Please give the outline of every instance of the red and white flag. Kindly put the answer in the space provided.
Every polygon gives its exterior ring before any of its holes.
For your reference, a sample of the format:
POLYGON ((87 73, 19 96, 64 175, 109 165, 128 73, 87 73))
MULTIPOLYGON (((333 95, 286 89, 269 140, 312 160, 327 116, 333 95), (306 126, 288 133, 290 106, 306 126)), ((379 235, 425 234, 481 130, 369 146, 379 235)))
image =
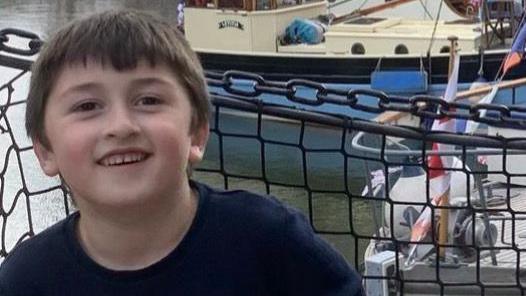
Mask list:
MULTIPOLYGON (((451 168, 454 160, 453 156, 442 156, 435 154, 428 156, 427 160, 429 171, 429 175, 431 204, 435 206, 441 204, 443 196, 447 193, 450 187, 451 177, 451 171, 443 169, 446 168, 451 168)), ((417 242, 422 240, 427 234, 431 228, 432 215, 430 207, 426 206, 419 216, 417 220, 412 227, 411 234, 411 241, 417 242)), ((455 55, 454 59, 453 68, 445 93, 444 98, 447 102, 451 102, 455 99, 457 90, 459 65, 459 55, 455 55)), ((446 117, 439 120, 435 120, 431 129, 435 131, 455 132, 456 126, 455 119, 446 117)), ((454 149, 453 145, 438 143, 433 143, 432 148, 433 151, 449 151, 454 149)))

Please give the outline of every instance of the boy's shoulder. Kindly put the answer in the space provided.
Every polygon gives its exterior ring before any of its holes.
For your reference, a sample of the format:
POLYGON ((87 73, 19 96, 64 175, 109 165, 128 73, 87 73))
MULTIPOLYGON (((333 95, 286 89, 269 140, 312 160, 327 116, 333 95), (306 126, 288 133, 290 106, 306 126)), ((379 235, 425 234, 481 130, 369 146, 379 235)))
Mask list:
POLYGON ((297 210, 287 205, 273 196, 256 193, 244 190, 225 190, 213 188, 203 184, 195 182, 197 188, 200 196, 200 209, 198 210, 197 225, 206 224, 204 235, 202 231, 200 234, 207 236, 215 236, 220 232, 222 237, 227 237, 233 240, 242 240, 247 244, 270 244, 278 248, 285 236, 291 220, 299 220, 304 222, 297 225, 297 230, 306 231, 311 231, 309 223, 305 219, 304 215, 297 210))
POLYGON ((51 267, 57 265, 56 259, 64 256, 67 251, 66 242, 66 226, 77 214, 73 214, 36 235, 18 244, 9 254, 5 259, 0 266, 0 284, 2 289, 8 289, 5 284, 14 285, 28 283, 27 279, 32 279, 39 276, 43 276, 46 271, 51 267))
POLYGON ((272 195, 261 194, 249 191, 236 189, 232 190, 226 190, 214 188, 202 183, 195 182, 198 190, 201 197, 205 199, 208 204, 208 212, 214 214, 226 214, 237 219, 244 218, 248 220, 266 220, 266 222, 278 222, 290 215, 298 215, 299 211, 287 205, 272 195))
POLYGON ((242 240, 247 244, 260 244, 274 250, 282 250, 282 245, 287 240, 294 238, 300 243, 311 240, 314 233, 312 227, 307 218, 301 211, 290 206, 273 196, 256 193, 244 190, 224 190, 212 188, 204 184, 196 183, 201 200, 201 208, 198 212, 197 223, 209 225, 203 229, 209 229, 208 234, 216 235, 218 233, 233 240, 242 240))
POLYGON ((268 258, 265 263, 271 265, 273 283, 286 295, 292 294, 311 295, 326 295, 331 288, 335 295, 361 295, 361 288, 360 277, 350 266, 342 255, 338 252, 327 242, 315 233, 309 220, 303 213, 272 196, 264 195, 242 190, 232 190, 228 191, 213 189, 205 185, 198 184, 201 197, 208 198, 209 209, 206 219, 218 227, 210 227, 214 230, 212 235, 220 238, 214 246, 220 245, 222 241, 228 242, 230 248, 232 248, 231 242, 235 241, 235 248, 237 252, 244 246, 252 250, 261 250, 260 258, 268 258), (303 270, 300 275, 296 270, 303 270))

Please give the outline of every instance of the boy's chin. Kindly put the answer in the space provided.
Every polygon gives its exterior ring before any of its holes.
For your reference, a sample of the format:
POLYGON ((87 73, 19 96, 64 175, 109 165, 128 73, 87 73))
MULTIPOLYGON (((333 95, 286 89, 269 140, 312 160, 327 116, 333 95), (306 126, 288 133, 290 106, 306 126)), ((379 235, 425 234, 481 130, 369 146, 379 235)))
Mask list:
POLYGON ((166 190, 159 190, 159 187, 153 188, 114 188, 111 189, 99 194, 93 198, 77 198, 80 200, 77 203, 79 209, 82 213, 83 207, 90 208, 92 210, 103 212, 110 212, 118 216, 127 213, 134 214, 150 213, 151 215, 155 211, 166 211, 168 207, 176 206, 177 202, 175 197, 180 195, 176 193, 167 193, 166 190))
POLYGON ((87 198, 77 202, 79 210, 82 212, 84 207, 94 209, 101 212, 116 211, 118 215, 123 214, 123 211, 128 210, 132 211, 133 210, 144 211, 151 202, 158 202, 155 197, 148 196, 137 192, 128 192, 124 190, 119 191, 115 189, 113 192, 99 195, 97 198, 87 198))

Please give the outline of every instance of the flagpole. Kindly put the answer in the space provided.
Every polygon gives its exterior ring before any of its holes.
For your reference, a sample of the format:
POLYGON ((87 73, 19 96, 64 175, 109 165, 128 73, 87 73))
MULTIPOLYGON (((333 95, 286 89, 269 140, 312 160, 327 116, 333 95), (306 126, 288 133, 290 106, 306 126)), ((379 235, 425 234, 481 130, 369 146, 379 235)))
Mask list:
MULTIPOLYGON (((439 235, 438 239, 439 245, 444 245, 448 243, 448 234, 449 214, 449 210, 445 208, 440 208, 439 231, 439 235)), ((451 43, 450 48, 449 67, 448 72, 448 80, 453 70, 453 65, 456 52, 456 46, 458 38, 457 36, 449 36, 448 39, 451 43)), ((442 196, 439 200, 441 200, 440 206, 449 206, 449 201, 450 185, 449 188, 444 192, 442 196)), ((439 247, 439 257, 442 261, 446 259, 446 247, 439 247)))
POLYGON ((449 57, 448 74, 448 81, 453 71, 453 69, 454 58, 456 51, 456 45, 458 38, 457 36, 449 36, 448 39, 450 42, 450 53, 449 57))

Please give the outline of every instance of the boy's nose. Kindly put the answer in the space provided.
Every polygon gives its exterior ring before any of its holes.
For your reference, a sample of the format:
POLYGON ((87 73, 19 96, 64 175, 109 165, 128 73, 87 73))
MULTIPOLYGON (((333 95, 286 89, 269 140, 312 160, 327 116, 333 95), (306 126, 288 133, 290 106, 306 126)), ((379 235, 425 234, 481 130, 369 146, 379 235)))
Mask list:
POLYGON ((138 134, 140 130, 139 126, 136 120, 131 111, 124 107, 115 107, 108 115, 107 120, 107 124, 105 130, 105 137, 110 138, 126 138, 138 134))

